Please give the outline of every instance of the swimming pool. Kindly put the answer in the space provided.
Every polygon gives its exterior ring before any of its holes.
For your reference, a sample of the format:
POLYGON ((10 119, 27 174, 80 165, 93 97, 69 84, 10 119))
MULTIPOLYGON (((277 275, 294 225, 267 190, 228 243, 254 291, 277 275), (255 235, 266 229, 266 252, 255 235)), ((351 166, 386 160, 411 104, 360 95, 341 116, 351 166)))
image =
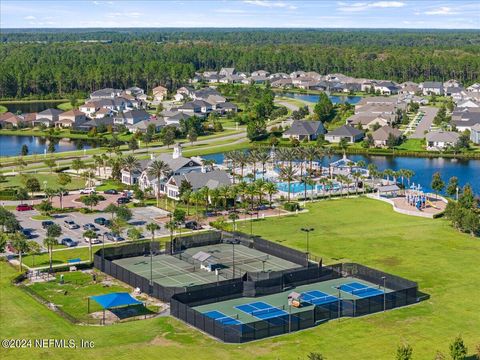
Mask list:
MULTIPOLYGON (((290 183, 290 193, 296 194, 297 193, 301 193, 305 191, 305 187, 304 183, 298 182, 294 182, 290 183)), ((315 190, 316 191, 324 191, 324 185, 318 184, 314 186, 310 185, 306 185, 306 190, 309 191, 315 190)), ((280 182, 276 184, 278 190, 284 192, 288 192, 288 183, 284 182, 280 182)), ((331 190, 329 185, 325 187, 325 191, 329 191, 332 190, 336 191, 340 189, 340 185, 338 183, 334 183, 332 188, 331 190)))

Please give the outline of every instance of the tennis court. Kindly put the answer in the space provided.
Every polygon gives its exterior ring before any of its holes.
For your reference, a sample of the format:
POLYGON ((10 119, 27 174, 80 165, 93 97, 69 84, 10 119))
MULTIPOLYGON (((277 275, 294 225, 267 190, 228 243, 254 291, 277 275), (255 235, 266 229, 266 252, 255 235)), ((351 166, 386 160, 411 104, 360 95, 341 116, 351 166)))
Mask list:
MULTIPOLYGON (((317 306, 327 305, 337 303, 343 299, 348 300, 358 299, 379 294, 383 294, 383 288, 363 280, 351 277, 346 277, 315 283, 299 286, 282 292, 254 298, 248 297, 238 298, 194 307, 195 310, 200 312, 210 317, 215 318, 206 314, 214 312, 222 314, 219 321, 223 318, 227 318, 235 320, 235 324, 246 324, 262 320, 283 319, 290 314, 294 315, 317 306), (297 307, 290 306, 288 302, 288 295, 293 291, 300 294, 301 306, 297 307), (342 289, 351 290, 352 283, 356 290, 369 289, 356 294, 342 289)), ((389 289, 385 289, 385 294, 393 291, 389 289)))
POLYGON ((233 272, 233 263, 235 263, 235 275, 238 276, 246 272, 261 272, 280 271, 290 269, 299 268, 300 265, 272 255, 267 254, 261 251, 238 244, 223 244, 219 244, 189 248, 180 254, 175 256, 191 264, 200 264, 192 257, 199 252, 204 252, 210 254, 214 260, 220 264, 224 265, 224 269, 220 269, 220 274, 227 278, 232 278, 233 272))
POLYGON ((150 268, 150 255, 140 256, 119 259, 112 261, 116 264, 147 279, 152 275, 153 282, 163 286, 181 287, 212 283, 242 276, 246 272, 277 271, 301 267, 294 263, 239 244, 216 244, 185 249, 182 253, 174 255, 157 254, 152 257, 152 264, 150 268), (212 259, 222 266, 216 271, 209 271, 202 267, 202 262, 196 260, 192 257, 199 252, 210 254, 212 259))

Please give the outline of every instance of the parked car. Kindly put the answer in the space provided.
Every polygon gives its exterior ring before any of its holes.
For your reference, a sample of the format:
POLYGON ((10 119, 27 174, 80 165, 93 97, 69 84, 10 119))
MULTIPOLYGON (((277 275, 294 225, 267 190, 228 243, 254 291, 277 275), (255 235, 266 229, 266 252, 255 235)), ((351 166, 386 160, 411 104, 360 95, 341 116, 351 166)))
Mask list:
POLYGON ((52 221, 46 220, 48 221, 42 221, 41 225, 43 229, 45 229, 54 224, 54 222, 52 221))
POLYGON ((78 245, 78 243, 70 238, 64 238, 61 240, 61 244, 68 247, 74 247, 78 245))
POLYGON ((94 221, 95 224, 107 226, 108 225, 110 221, 102 217, 98 217, 100 218, 95 218, 94 221))
POLYGON ((30 211, 34 209, 33 206, 26 204, 19 204, 18 206, 17 204, 16 210, 19 211, 30 211))
POLYGON ((96 231, 100 230, 93 224, 89 223, 85 224, 83 226, 84 231, 85 230, 91 230, 96 231))
POLYGON ((105 190, 104 193, 105 194, 114 195, 118 194, 118 191, 114 189, 107 189, 109 190, 105 190))
POLYGON ((185 228, 193 230, 198 230, 203 229, 203 227, 195 221, 189 221, 185 223, 185 228))
POLYGON ((32 230, 30 230, 24 229, 20 230, 22 234, 23 234, 26 239, 32 239, 34 236, 31 231, 32 230))
POLYGON ((94 236, 96 237, 91 237, 91 238, 84 236, 84 238, 85 242, 93 244, 98 244, 102 242, 98 239, 97 235, 94 236))
POLYGON ((64 223, 65 227, 67 227, 69 229, 79 229, 77 228, 81 227, 72 220, 65 220, 64 223))
POLYGON ((117 199, 117 203, 119 204, 123 204, 131 202, 129 201, 131 200, 127 197, 121 197, 117 199))
POLYGON ((80 194, 85 194, 90 195, 88 194, 96 193, 96 192, 95 188, 85 188, 80 191, 80 194))

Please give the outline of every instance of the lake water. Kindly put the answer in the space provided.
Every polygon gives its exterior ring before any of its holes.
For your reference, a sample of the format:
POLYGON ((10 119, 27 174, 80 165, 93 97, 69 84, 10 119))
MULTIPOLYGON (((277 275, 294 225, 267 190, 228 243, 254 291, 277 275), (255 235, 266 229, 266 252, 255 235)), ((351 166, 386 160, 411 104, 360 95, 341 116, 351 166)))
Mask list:
MULTIPOLYGON (((21 149, 24 144, 28 146, 29 152, 30 155, 37 154, 43 154, 48 145, 48 140, 42 137, 26 136, 2 135, 0 137, 0 157, 7 156, 16 156, 20 154, 21 149)), ((55 139, 55 151, 60 152, 92 148, 95 144, 86 140, 70 139, 55 139)))
MULTIPOLYGON (((281 92, 281 96, 289 97, 291 98, 309 102, 313 103, 317 103, 319 98, 319 94, 304 94, 288 92, 282 93, 281 92)), ((349 96, 345 95, 345 96, 330 95, 329 98, 333 104, 339 104, 347 102, 353 105, 357 104, 363 97, 357 96, 349 96)))
POLYGON ((17 103, 19 102, 3 103, 1 104, 7 108, 9 112, 15 113, 19 112, 23 113, 40 112, 49 108, 57 108, 58 105, 67 102, 63 100, 64 101, 45 101, 25 102, 17 103))
MULTIPOLYGON (((480 160, 475 160, 435 158, 427 158, 405 157, 380 156, 350 155, 348 158, 355 162, 362 160, 368 164, 373 163, 381 170, 390 169, 394 170, 407 169, 413 170, 416 174, 410 181, 422 186, 426 191, 430 191, 430 185, 433 174, 438 171, 446 184, 451 176, 458 176, 459 182, 462 186, 469 183, 476 194, 480 194, 480 160)), ((216 153, 218 154, 205 155, 201 157, 208 159, 212 159, 218 163, 224 162, 224 153, 216 153)), ((321 163, 325 166, 332 162, 340 159, 341 155, 335 155, 330 158, 325 157, 321 163)))

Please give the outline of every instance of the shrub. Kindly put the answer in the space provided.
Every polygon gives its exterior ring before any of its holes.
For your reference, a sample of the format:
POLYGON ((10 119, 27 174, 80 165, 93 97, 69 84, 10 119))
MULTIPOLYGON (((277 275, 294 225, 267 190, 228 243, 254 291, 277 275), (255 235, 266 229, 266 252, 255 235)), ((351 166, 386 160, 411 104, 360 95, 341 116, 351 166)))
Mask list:
POLYGON ((283 206, 285 210, 292 212, 293 212, 300 209, 300 207, 298 203, 296 202, 285 202, 283 206))

